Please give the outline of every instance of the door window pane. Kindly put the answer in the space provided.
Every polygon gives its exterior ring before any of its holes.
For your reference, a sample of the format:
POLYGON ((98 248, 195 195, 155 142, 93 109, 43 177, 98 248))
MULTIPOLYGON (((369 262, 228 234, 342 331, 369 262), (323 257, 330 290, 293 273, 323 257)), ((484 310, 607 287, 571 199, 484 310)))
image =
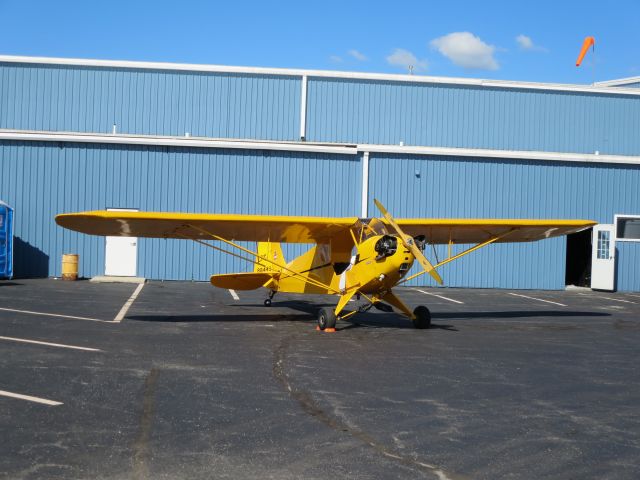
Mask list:
POLYGON ((597 252, 597 259, 610 259, 609 251, 610 245, 609 246, 610 238, 610 231, 598 231, 597 252))

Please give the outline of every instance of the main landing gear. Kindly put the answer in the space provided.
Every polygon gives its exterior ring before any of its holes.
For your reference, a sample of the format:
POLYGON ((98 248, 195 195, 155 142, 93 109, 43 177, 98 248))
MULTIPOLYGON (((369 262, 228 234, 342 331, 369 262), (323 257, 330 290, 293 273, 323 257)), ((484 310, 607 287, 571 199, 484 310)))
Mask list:
POLYGON ((318 319, 318 328, 323 331, 330 329, 335 330, 336 320, 336 316, 333 308, 324 307, 319 310, 317 321, 318 319))
POLYGON ((415 328, 420 329, 425 329, 431 327, 431 314, 429 310, 426 306, 421 305, 415 308, 413 312, 415 318, 411 320, 415 328))
MULTIPOLYGON (((318 330, 325 331, 335 331, 335 327, 337 319, 333 308, 324 307, 319 310, 317 318, 318 324, 318 330)), ((412 311, 415 318, 412 319, 413 326, 417 329, 428 329, 431 325, 431 314, 429 309, 425 306, 422 305, 417 307, 412 311)), ((382 304, 390 309, 382 309, 378 304, 372 305, 371 304, 361 307, 356 311, 361 312, 365 312, 374 306, 383 311, 392 311, 388 305, 382 304)))
POLYGON ((264 300, 264 306, 268 306, 267 307, 271 306, 273 297, 274 297, 277 292, 275 290, 271 290, 268 298, 264 300))

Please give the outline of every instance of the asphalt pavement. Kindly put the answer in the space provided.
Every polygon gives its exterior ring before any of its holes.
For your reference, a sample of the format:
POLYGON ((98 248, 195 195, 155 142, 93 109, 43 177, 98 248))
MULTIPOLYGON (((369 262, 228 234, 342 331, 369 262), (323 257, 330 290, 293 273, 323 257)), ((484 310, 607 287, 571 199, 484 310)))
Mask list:
POLYGON ((433 313, 433 328, 417 331, 405 317, 373 310, 338 323, 335 334, 315 331, 317 308, 335 303, 331 297, 276 294, 272 307, 263 307, 266 291, 232 292, 193 282, 150 282, 143 286, 37 279, 0 281, 0 477, 11 479, 198 479, 221 478, 326 479, 330 478, 539 479, 640 479, 640 294, 579 291, 522 291, 415 288, 399 288, 399 295, 410 305, 426 304, 433 313))

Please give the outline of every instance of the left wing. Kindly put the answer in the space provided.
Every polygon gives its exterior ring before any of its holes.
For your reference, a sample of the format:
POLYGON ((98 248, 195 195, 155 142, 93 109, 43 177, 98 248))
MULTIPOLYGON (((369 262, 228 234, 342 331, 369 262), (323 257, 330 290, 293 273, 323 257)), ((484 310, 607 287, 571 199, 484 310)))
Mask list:
POLYGON ((412 236, 425 235, 428 241, 433 244, 479 244, 497 238, 496 243, 519 242, 534 241, 574 233, 596 225, 598 223, 590 220, 567 220, 547 219, 539 220, 517 219, 395 219, 404 232, 412 236))
POLYGON ((330 244, 335 239, 343 242, 351 242, 350 229, 357 221, 357 217, 324 217, 212 214, 114 211, 90 211, 57 215, 55 219, 57 224, 65 228, 88 234, 107 236, 154 237, 161 238, 182 238, 211 240, 211 233, 229 240, 267 242, 330 244))

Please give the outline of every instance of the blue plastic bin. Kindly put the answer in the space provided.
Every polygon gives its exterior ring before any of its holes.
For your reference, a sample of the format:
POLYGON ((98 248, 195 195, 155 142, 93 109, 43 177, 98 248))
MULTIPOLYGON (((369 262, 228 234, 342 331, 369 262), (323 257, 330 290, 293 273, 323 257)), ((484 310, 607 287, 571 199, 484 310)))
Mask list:
POLYGON ((12 278, 13 272, 13 209, 4 202, 0 201, 0 278, 12 278))

